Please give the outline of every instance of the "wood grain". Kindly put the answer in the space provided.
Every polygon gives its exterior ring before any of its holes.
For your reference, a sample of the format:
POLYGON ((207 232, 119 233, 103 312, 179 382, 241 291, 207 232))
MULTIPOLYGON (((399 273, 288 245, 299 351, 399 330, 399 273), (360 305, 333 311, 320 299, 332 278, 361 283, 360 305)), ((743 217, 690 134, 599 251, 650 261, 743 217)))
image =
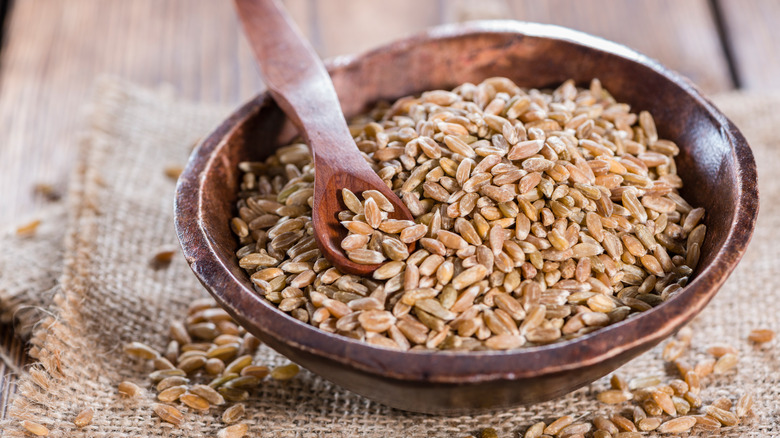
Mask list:
MULTIPOLYGON (((24 352, 24 344, 14 336, 13 328, 9 325, 2 324, 0 327, 0 347, 13 361, 13 366, 20 367, 27 364, 29 360, 24 352)), ((14 383, 16 376, 11 368, 0 359, 0 419, 5 418, 9 398, 16 388, 14 383)))
POLYGON ((718 0, 718 6, 720 10, 725 33, 734 60, 735 72, 742 88, 759 90, 772 89, 776 90, 780 89, 780 57, 777 53, 780 49, 780 27, 777 22, 780 17, 780 3, 776 0, 755 0, 751 1, 727 0, 718 0))
MULTIPOLYGON (((326 3, 310 1, 310 7, 304 9, 298 5, 293 14, 300 26, 311 19, 308 35, 321 55, 328 56, 359 52, 396 38, 419 32, 431 25, 482 19, 514 19, 562 25, 597 35, 629 46, 660 61, 664 65, 687 76, 709 94, 733 88, 727 60, 719 40, 717 27, 707 0, 638 0, 630 2, 619 0, 451 0, 427 1, 405 0, 384 3, 379 0, 333 0, 326 3)), ((298 3, 306 0, 294 0, 298 3)))
POLYGON ((30 0, 14 5, 8 25, 8 42, 2 55, 0 87, 3 91, 0 112, 4 141, 0 151, 0 187, 4 188, 0 223, 32 209, 41 202, 32 196, 31 187, 37 181, 64 183, 74 152, 73 145, 82 115, 82 106, 87 100, 95 79, 102 74, 114 74, 148 86, 168 84, 181 96, 206 102, 233 103, 248 98, 262 86, 246 43, 240 35, 232 6, 207 0, 181 1, 134 0, 129 2, 104 2, 84 0, 65 2, 30 0))
POLYGON ((444 14, 452 20, 495 18, 505 10, 511 15, 505 18, 562 25, 603 37, 624 44, 660 61, 664 65, 690 78, 708 94, 732 88, 727 62, 720 45, 717 30, 707 0, 637 0, 628 2, 621 0, 552 0, 548 1, 526 0, 506 0, 503 8, 500 1, 492 0, 486 3, 478 0, 460 0, 445 3, 451 10, 444 14))
POLYGON ((428 27, 441 23, 439 1, 429 0, 329 0, 312 2, 316 17, 314 36, 319 40, 318 51, 324 57, 362 52, 395 39, 419 32, 428 27))

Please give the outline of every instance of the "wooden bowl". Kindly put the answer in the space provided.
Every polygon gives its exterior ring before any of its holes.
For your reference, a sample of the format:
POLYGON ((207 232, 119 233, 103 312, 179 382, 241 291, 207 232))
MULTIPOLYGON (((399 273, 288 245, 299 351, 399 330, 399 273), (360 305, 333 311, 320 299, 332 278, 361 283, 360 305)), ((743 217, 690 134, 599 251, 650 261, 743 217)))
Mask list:
POLYGON ((654 115, 660 136, 674 140, 682 150, 676 162, 685 185, 683 194, 693 205, 706 207, 708 232, 697 271, 684 291, 671 300, 641 314, 575 340, 506 352, 403 352, 384 349, 325 332, 294 319, 257 295, 235 257, 237 242, 228 225, 234 214, 240 175, 237 165, 240 161, 262 159, 268 152, 290 140, 294 131, 274 102, 263 92, 237 110, 195 150, 177 188, 175 214, 178 235, 190 267, 216 300, 245 328, 280 353, 322 377, 373 400, 403 410, 431 413, 464 413, 542 401, 557 397, 598 379, 663 340, 693 318, 711 300, 741 258, 753 233, 758 207, 756 168, 752 152, 738 129, 687 80, 626 47, 561 27, 517 22, 481 22, 436 28, 422 35, 399 41, 360 56, 337 58, 328 67, 347 117, 361 113, 380 99, 393 99, 431 89, 450 88, 466 81, 476 83, 490 76, 507 76, 523 87, 556 86, 570 77, 585 85, 596 76, 618 101, 630 103, 634 111, 649 110, 654 115))

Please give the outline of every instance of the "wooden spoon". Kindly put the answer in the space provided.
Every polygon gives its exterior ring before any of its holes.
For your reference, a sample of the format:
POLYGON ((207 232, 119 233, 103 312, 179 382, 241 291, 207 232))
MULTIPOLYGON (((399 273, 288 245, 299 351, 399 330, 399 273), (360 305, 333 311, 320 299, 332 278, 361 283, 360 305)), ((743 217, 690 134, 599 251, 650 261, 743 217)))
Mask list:
POLYGON ((404 204, 377 175, 361 155, 350 133, 332 82, 323 64, 314 51, 276 0, 235 0, 244 29, 259 64, 261 75, 275 101, 298 128, 313 152, 315 168, 314 201, 312 216, 315 238, 324 256, 343 273, 368 275, 381 265, 360 265, 347 258, 340 245, 346 231, 336 215, 346 208, 341 199, 340 189, 347 188, 357 194, 370 189, 381 191, 394 207, 392 218, 414 220, 413 216, 404 204))

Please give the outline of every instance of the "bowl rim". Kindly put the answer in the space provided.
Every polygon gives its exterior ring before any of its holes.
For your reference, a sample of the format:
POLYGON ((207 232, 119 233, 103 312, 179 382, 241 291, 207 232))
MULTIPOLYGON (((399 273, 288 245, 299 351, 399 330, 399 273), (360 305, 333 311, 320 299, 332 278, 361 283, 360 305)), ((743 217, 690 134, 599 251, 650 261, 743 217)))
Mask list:
POLYGON ((253 328, 295 349, 326 358, 348 367, 398 380, 443 383, 472 383, 503 379, 511 380, 564 372, 602 362, 646 345, 655 345, 699 313, 713 297, 744 254, 754 230, 758 209, 758 193, 755 161, 746 140, 732 122, 724 115, 687 79, 662 66, 656 61, 625 46, 581 32, 554 25, 502 20, 472 22, 439 26, 417 35, 391 43, 362 54, 336 57, 327 63, 329 72, 336 72, 377 55, 407 50, 413 46, 444 39, 475 37, 482 34, 509 34, 526 37, 558 40, 629 60, 653 71, 680 88, 700 105, 719 127, 723 140, 729 143, 736 165, 738 203, 724 243, 710 263, 700 271, 677 297, 648 311, 574 339, 552 344, 505 351, 455 352, 443 351, 400 351, 383 348, 324 331, 291 317, 243 285, 217 257, 202 214, 204 173, 218 158, 214 153, 242 123, 273 102, 266 92, 261 93, 235 111, 210 134, 194 151, 177 185, 174 209, 176 231, 185 256, 192 270, 221 306, 238 319, 254 320, 253 328), (645 333, 629 341, 620 333, 629 328, 635 333, 645 333), (238 306, 251 305, 251 311, 240 311, 238 306))

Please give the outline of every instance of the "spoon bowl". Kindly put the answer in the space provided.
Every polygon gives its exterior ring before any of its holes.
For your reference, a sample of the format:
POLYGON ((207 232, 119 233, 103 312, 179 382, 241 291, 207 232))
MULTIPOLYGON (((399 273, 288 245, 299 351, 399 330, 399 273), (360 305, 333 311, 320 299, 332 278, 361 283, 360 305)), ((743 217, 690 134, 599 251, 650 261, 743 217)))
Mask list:
POLYGON ((506 351, 457 352, 393 351, 322 331, 292 318, 255 293, 247 275, 239 266, 235 254, 239 245, 230 228, 240 183, 239 161, 261 159, 296 136, 296 130, 267 92, 260 94, 234 112, 194 152, 177 188, 175 217, 177 230, 186 258, 203 285, 238 322, 272 348, 324 378, 378 402, 409 411, 451 414, 493 409, 548 400, 574 390, 605 375, 670 336, 697 315, 714 296, 742 256, 752 235, 758 208, 755 162, 749 147, 737 128, 685 79, 626 47, 561 27, 517 22, 486 22, 436 28, 424 34, 388 45, 361 56, 336 58, 328 67, 346 117, 356 116, 378 102, 433 89, 448 89, 465 82, 477 83, 491 76, 506 76, 522 87, 553 87, 572 77, 581 86, 596 76, 618 101, 630 103, 634 111, 647 110, 655 115, 659 134, 681 146, 677 165, 684 184, 683 197, 706 209, 707 238, 702 248, 700 261, 690 283, 674 298, 626 320, 572 340, 549 345, 506 351))

